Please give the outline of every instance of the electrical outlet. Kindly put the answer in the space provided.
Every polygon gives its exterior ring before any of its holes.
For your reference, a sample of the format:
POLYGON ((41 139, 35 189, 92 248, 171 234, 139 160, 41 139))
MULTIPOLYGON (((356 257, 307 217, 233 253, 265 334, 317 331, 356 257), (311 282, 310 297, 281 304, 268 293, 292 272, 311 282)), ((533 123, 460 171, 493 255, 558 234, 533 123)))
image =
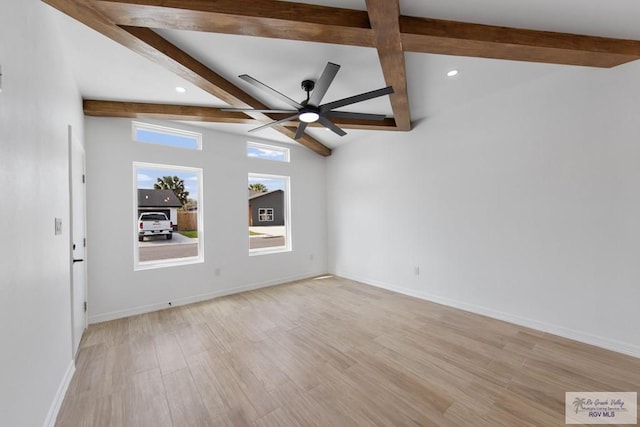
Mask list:
POLYGON ((220 268, 216 268, 214 271, 215 276, 220 276, 221 274, 221 270, 220 268))
POLYGON ((309 258, 311 262, 312 261, 314 260, 314 254, 310 254, 309 258))
POLYGON ((414 269, 414 273, 417 277, 420 273, 420 269, 419 266, 415 266, 414 269))
POLYGON ((55 218, 55 235, 61 235, 62 233, 62 219, 60 218, 55 218))

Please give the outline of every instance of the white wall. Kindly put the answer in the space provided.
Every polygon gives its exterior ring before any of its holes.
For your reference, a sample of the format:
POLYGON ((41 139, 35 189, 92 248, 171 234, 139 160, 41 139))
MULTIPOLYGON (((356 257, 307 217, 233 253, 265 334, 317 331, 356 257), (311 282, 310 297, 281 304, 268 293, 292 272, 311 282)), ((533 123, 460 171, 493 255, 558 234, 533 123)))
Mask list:
POLYGON ((421 297, 640 356, 640 264, 639 257, 640 228, 640 60, 608 71, 575 67, 434 116, 409 133, 378 134, 369 139, 338 148, 328 160, 327 177, 330 272, 421 297))
POLYGON ((44 424, 50 410, 54 409, 61 392, 73 369, 71 344, 68 152, 67 126, 71 124, 79 137, 83 134, 81 100, 61 52, 62 48, 52 10, 39 0, 4 2, 0 18, 0 57, 3 85, 0 95, 0 181, 2 189, 0 220, 2 227, 2 242, 0 252, 0 424, 8 426, 39 426, 44 424), (63 219, 63 235, 54 236, 54 216, 63 219))
POLYGON ((86 118, 87 172, 89 321, 95 322, 168 307, 168 303, 181 304, 248 289, 326 273, 326 212, 325 163, 323 158, 304 148, 291 145, 291 164, 246 158, 246 137, 227 134, 181 124, 152 121, 156 124, 203 132, 203 152, 131 142, 131 119, 86 118), (133 204, 132 161, 198 167, 203 168, 204 210, 204 263, 134 272, 133 263, 134 238, 132 228, 133 204), (291 176, 293 252, 256 256, 248 256, 247 176, 249 172, 291 176))

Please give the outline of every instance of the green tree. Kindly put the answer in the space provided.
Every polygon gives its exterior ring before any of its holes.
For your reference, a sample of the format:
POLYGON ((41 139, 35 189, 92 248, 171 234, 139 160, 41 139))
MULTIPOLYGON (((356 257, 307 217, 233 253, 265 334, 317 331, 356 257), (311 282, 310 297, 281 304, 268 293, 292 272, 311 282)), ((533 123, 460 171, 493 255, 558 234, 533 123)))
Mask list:
POLYGON ((184 180, 183 180, 176 176, 164 176, 161 178, 157 178, 157 181, 154 185, 154 189, 165 189, 172 190, 176 196, 183 206, 187 205, 188 200, 189 192, 185 190, 184 180))
POLYGON ((253 183, 248 186, 248 190, 250 191, 259 192, 268 192, 268 189, 264 184, 260 183, 253 183))

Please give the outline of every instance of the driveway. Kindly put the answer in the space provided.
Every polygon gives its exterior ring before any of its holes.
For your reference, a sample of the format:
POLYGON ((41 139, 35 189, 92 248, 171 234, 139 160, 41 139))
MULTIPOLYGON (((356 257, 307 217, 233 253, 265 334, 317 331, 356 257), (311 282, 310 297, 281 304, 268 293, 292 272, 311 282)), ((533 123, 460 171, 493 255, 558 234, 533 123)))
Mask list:
POLYGON ((160 245, 190 244, 197 243, 197 239, 188 238, 182 235, 177 232, 174 232, 171 240, 167 240, 165 236, 162 235, 147 237, 146 236, 143 242, 139 242, 139 247, 152 247, 160 245))
POLYGON ((251 236, 250 239, 250 249, 267 248, 276 247, 280 247, 285 245, 285 240, 284 236, 272 236, 274 237, 269 236, 265 237, 261 236, 251 236))
POLYGON ((260 234, 250 236, 250 249, 281 247, 285 245, 286 226, 249 226, 249 231, 260 234))
POLYGON ((139 252, 139 261, 141 262, 190 257, 194 257, 198 255, 198 239, 194 239, 186 237, 174 231, 171 241, 161 236, 146 237, 144 242, 138 242, 139 252))

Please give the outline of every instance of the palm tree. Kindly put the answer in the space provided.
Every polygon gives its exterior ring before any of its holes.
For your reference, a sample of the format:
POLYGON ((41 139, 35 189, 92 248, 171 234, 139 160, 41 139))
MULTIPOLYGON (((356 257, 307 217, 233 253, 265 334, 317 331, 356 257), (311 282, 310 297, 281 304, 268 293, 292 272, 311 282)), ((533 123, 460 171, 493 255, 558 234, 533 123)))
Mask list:
POLYGON ((249 185, 248 188, 249 191, 258 192, 262 193, 263 192, 268 192, 268 189, 264 184, 260 183, 253 183, 249 185))
POLYGON ((157 183, 154 184, 154 189, 165 189, 172 190, 183 206, 187 204, 188 200, 189 192, 185 190, 184 180, 183 180, 176 176, 164 176, 161 178, 157 178, 157 183))
POLYGON ((580 398, 576 397, 572 404, 575 408, 576 413, 578 413, 578 410, 583 408, 583 406, 585 403, 586 399, 584 398, 580 398))

